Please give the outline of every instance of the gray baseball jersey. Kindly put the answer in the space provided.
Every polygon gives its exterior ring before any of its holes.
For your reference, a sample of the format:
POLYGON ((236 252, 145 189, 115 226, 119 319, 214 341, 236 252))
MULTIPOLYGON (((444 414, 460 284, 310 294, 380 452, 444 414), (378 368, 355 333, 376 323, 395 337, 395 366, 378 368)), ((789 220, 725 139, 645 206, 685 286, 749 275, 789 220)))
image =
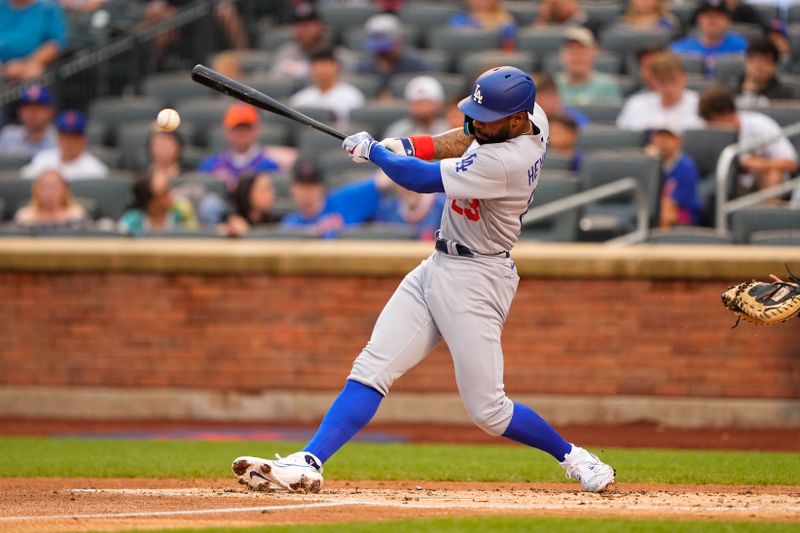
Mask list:
POLYGON ((441 170, 445 192, 448 200, 441 222, 441 232, 444 237, 457 242, 480 254, 491 255, 510 250, 518 240, 521 228, 521 220, 532 200, 549 137, 549 127, 546 115, 540 106, 535 105, 533 116, 529 115, 536 128, 533 135, 521 135, 505 142, 481 145, 474 141, 461 158, 449 158, 441 161, 441 170))
POLYGON ((547 143, 549 130, 546 116, 537 104, 532 119, 536 127, 534 135, 523 135, 502 143, 470 146, 462 157, 442 161, 442 174, 449 203, 442 219, 442 235, 484 255, 466 257, 435 252, 406 276, 380 314, 370 340, 354 362, 349 378, 387 394, 394 381, 421 361, 442 340, 446 341, 453 360, 457 386, 467 412, 476 424, 492 435, 504 434, 513 415, 513 402, 505 395, 503 379, 502 329, 519 281, 513 261, 500 252, 510 250, 518 239, 522 217, 527 210, 535 189, 547 143))

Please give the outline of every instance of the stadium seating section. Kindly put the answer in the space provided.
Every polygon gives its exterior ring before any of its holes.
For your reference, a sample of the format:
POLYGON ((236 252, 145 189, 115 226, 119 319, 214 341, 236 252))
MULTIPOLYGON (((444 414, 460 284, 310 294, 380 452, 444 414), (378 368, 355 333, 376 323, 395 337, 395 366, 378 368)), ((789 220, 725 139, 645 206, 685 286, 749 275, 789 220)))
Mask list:
MULTIPOLYGON (((221 120, 231 100, 193 82, 185 70, 152 72, 135 87, 124 87, 115 94, 91 100, 88 106, 90 149, 112 168, 111 179, 74 182, 71 192, 97 218, 117 220, 130 202, 132 177, 147 165, 146 143, 154 116, 164 107, 175 107, 183 118, 179 132, 185 141, 184 162, 193 169, 204 157, 227 147, 221 120)), ((459 98, 469 93, 471 80, 488 67, 508 63, 530 72, 559 72, 562 68, 558 51, 564 40, 565 27, 532 27, 539 11, 536 1, 509 0, 504 3, 518 25, 515 51, 501 50, 500 35, 494 31, 448 26, 447 21, 462 9, 462 2, 407 0, 398 15, 404 27, 408 47, 428 61, 449 98, 459 98)), ((537 206, 628 176, 635 178, 644 192, 653 227, 657 226, 660 191, 660 162, 642 152, 646 139, 644 133, 618 129, 614 124, 623 102, 613 100, 578 107, 592 122, 580 130, 577 146, 583 153, 582 171, 570 172, 570 159, 548 153, 535 198, 537 206)), ((633 31, 620 24, 623 1, 585 0, 586 25, 596 33, 601 50, 595 68, 614 76, 627 92, 639 80, 635 52, 654 45, 667 45, 684 34, 693 32, 691 2, 681 2, 671 11, 684 25, 683 33, 664 30, 633 31)), ((712 226, 650 231, 649 243, 800 245, 800 210, 783 207, 755 207, 734 212, 730 217, 731 233, 717 232, 712 226)), ((593 203, 523 227, 521 239, 549 241, 602 240, 634 230, 636 206, 630 194, 593 203)), ((318 159, 329 188, 371 176, 370 167, 354 165, 339 149, 339 141, 286 119, 263 112, 262 145, 297 147, 301 156, 318 159)), ((284 102, 307 83, 270 74, 277 48, 294 38, 289 20, 273 14, 249 22, 251 48, 239 53, 244 82, 284 102)), ((379 79, 347 72, 342 78, 362 90, 368 103, 352 112, 348 133, 365 129, 379 139, 391 123, 407 115, 408 106, 401 96, 410 74, 396 76, 389 87, 393 100, 379 99, 379 79)), ((112 25, 99 28, 91 13, 68 13, 69 52, 78 52, 133 30, 144 16, 144 1, 107 3, 112 25)), ((370 2, 320 2, 320 11, 332 41, 351 50, 356 58, 364 58, 365 22, 379 11, 370 2)), ((710 128, 685 132, 685 150, 696 160, 702 176, 701 191, 706 208, 713 211, 715 192, 714 178, 720 151, 737 140, 734 132, 710 128)), ((18 171, 28 160, 15 155, 0 155, 0 217, 6 222, 30 198, 30 182, 20 178, 18 171)), ((754 5, 766 20, 786 18, 792 47, 791 60, 783 65, 783 79, 800 99, 800 94, 800 29, 800 6, 794 5, 783 15, 775 5, 754 5)), ((711 80, 704 76, 702 60, 692 56, 681 57, 689 78, 689 87, 701 90, 715 82, 734 84, 744 72, 744 56, 728 55, 719 60, 711 80)), ((415 239, 415 232, 404 227, 369 225, 342 231, 340 239, 415 239)), ((800 102, 787 99, 759 109, 783 126, 800 122, 800 102)), ((307 230, 265 227, 243 236, 249 239, 295 239, 314 238, 307 230)), ((211 176, 189 172, 176 185, 196 183, 225 196, 225 188, 211 176)), ((284 213, 292 208, 287 175, 275 178, 278 210, 284 213)), ((212 228, 186 232, 161 232, 150 237, 214 238, 217 232, 212 228)), ((64 230, 53 233, 59 236, 115 236, 114 231, 64 230)), ((331 111, 304 106, 301 111, 319 120, 333 124, 331 111)), ((28 236, 32 231, 5 225, 0 232, 4 236, 28 236)), ((760 35, 760 27, 736 24, 736 30, 747 36, 760 35)), ((791 140, 800 149, 800 135, 791 140)), ((205 60, 213 62, 216 52, 205 60)))

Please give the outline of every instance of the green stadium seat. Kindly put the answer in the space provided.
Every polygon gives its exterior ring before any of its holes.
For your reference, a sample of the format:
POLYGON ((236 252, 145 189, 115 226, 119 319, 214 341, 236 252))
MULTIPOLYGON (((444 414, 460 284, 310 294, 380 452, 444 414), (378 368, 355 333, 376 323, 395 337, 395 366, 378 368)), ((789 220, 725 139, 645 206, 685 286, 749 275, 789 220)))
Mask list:
POLYGON ((344 240, 417 240, 417 232, 416 227, 402 224, 373 223, 352 227, 347 227, 340 231, 337 237, 344 240))
POLYGON ((392 123, 408 115, 408 103, 401 100, 393 101, 369 101, 362 108, 354 109, 351 113, 351 120, 368 125, 369 125, 368 131, 376 138, 381 137, 384 130, 392 123))
POLYGON ((534 54, 526 52, 508 52, 500 50, 488 50, 486 51, 472 52, 462 55, 457 61, 457 72, 465 76, 469 79, 474 79, 486 70, 499 66, 507 65, 516 67, 528 73, 532 73, 537 62, 534 54))
POLYGON ((262 73, 258 74, 253 74, 243 77, 241 81, 259 91, 273 98, 280 100, 289 97, 296 92, 296 84, 293 79, 267 74, 262 73))
POLYGON ((729 234, 719 234, 715 229, 711 228, 691 226, 680 226, 675 228, 663 229, 659 228, 651 230, 646 242, 656 244, 699 244, 703 245, 712 244, 728 245, 733 244, 733 237, 729 234))
POLYGON ((19 178, 17 179, 8 179, 0 180, 0 197, 3 201, 5 205, 5 218, 12 219, 17 210, 29 202, 31 197, 31 189, 33 181, 25 179, 19 178))
POLYGON ((598 1, 596 2, 582 2, 581 6, 587 18, 586 22, 586 26, 594 30, 603 29, 601 28, 612 26, 618 21, 623 12, 623 6, 621 2, 610 2, 598 1))
POLYGON ((565 27, 555 26, 548 26, 540 28, 526 28, 519 31, 517 37, 517 47, 520 51, 533 53, 540 58, 545 58, 554 54, 558 54, 564 40, 565 27))
MULTIPOLYGON (((559 242, 572 242, 578 239, 578 230, 579 208, 564 211, 549 218, 541 221, 528 223, 523 226, 520 238, 523 240, 559 242)), ((568 172, 553 171, 546 168, 539 179, 535 192, 531 209, 539 207, 556 200, 562 199, 579 192, 580 185, 577 177, 574 173, 568 172)))
POLYGON ((123 124, 133 121, 155 120, 158 113, 164 106, 161 99, 149 97, 106 97, 93 100, 89 107, 89 125, 93 122, 102 123, 106 129, 106 144, 116 146, 118 128, 123 124))
POLYGON ((800 210, 788 207, 756 207, 737 211, 730 214, 731 229, 736 243, 744 244, 751 242, 751 237, 754 233, 769 230, 797 230, 800 226, 800 210))
POLYGON ((193 81, 188 72, 169 72, 154 74, 149 76, 144 80, 143 85, 144 94, 149 97, 162 100, 165 107, 173 107, 188 98, 208 97, 212 94, 211 90, 207 87, 193 81))
POLYGON ((178 178, 172 180, 172 187, 175 189, 187 189, 192 186, 196 186, 202 188, 202 192, 214 193, 223 198, 227 198, 228 194, 227 188, 225 183, 213 175, 199 172, 189 172, 181 174, 178 178))
POLYGON ((468 52, 483 51, 498 48, 500 44, 499 34, 494 31, 485 30, 466 27, 445 27, 437 29, 429 36, 431 47, 437 49, 447 52, 452 59, 468 52))
POLYGON ((260 227, 245 234, 240 238, 250 240, 302 240, 315 239, 319 238, 309 227, 287 228, 276 226, 274 227, 260 227))
POLYGON ((275 26, 268 25, 261 27, 258 33, 258 48, 270 52, 276 51, 284 44, 290 42, 294 39, 294 32, 293 27, 290 23, 289 25, 275 26))
POLYGON ((18 170, 29 162, 31 159, 28 155, 5 152, 0 152, 0 170, 18 170))
POLYGON ((432 31, 436 31, 447 24, 450 18, 461 10, 460 6, 452 3, 428 2, 416 3, 407 7, 399 12, 400 21, 407 27, 411 27, 419 29, 421 35, 426 37, 426 42, 421 44, 430 44, 427 38, 429 38, 432 31))
POLYGON ((633 30, 627 26, 616 26, 608 29, 603 32, 600 37, 600 46, 604 50, 613 52, 621 56, 630 55, 635 55, 638 51, 651 46, 667 46, 672 37, 671 31, 661 28, 650 30, 633 30))
POLYGON ((697 164, 702 177, 711 177, 715 174, 718 159, 720 154, 725 147, 736 142, 737 136, 735 132, 726 129, 708 128, 703 129, 689 130, 684 131, 683 150, 694 159, 697 164))
POLYGON ((785 230, 767 230, 755 231, 750 234, 750 243, 754 245, 779 246, 800 246, 800 229, 787 229, 785 230))
POLYGON ((380 80, 377 76, 366 74, 359 75, 357 74, 344 74, 341 80, 352 85, 361 91, 366 99, 372 99, 377 98, 380 88, 380 80))
POLYGON ((451 63, 451 58, 450 54, 442 50, 432 49, 418 49, 413 51, 426 62, 429 71, 446 73, 451 63))
POLYGON ((355 28, 363 27, 369 18, 380 12, 377 7, 369 5, 354 5, 326 3, 320 6, 319 11, 321 17, 334 32, 341 35, 355 28))
MULTIPOLYGON (((623 63, 621 57, 613 52, 609 51, 601 50, 598 55, 595 61, 594 66, 597 71, 615 75, 620 73, 623 63)), ((563 70, 560 54, 556 51, 542 56, 542 69, 550 74, 554 74, 563 70)))
POLYGON ((514 19, 515 24, 519 27, 523 27, 528 26, 534 23, 538 17, 539 9, 539 4, 535 2, 531 2, 527 0, 506 0, 504 3, 505 8, 511 14, 514 19))
POLYGON ((611 125, 615 124, 616 119, 620 112, 622 107, 622 102, 609 101, 605 103, 595 103, 576 106, 579 109, 589 118, 591 122, 595 123, 611 125))
POLYGON ((71 183, 71 191, 76 197, 87 198, 95 202, 99 212, 98 216, 118 220, 130 204, 132 197, 132 184, 130 180, 110 177, 105 179, 81 180, 71 183))
POLYGON ((578 148, 585 151, 603 149, 642 148, 645 143, 645 135, 644 131, 622 130, 613 125, 597 124, 591 123, 579 130, 577 145, 578 148))
POLYGON ((720 56, 717 60, 713 73, 715 80, 724 83, 735 84, 744 73, 744 56, 737 54, 726 54, 720 56))

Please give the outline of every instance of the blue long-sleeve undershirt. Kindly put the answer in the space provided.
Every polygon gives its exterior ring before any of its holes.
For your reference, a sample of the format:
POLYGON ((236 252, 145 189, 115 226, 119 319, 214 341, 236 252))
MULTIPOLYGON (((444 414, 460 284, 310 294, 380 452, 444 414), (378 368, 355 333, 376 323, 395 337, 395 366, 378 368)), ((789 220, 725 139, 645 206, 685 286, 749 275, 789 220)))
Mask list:
POLYGON ((445 192, 441 173, 440 162, 427 162, 414 157, 401 156, 376 143, 372 146, 369 156, 371 161, 379 167, 397 184, 409 190, 420 193, 445 192))

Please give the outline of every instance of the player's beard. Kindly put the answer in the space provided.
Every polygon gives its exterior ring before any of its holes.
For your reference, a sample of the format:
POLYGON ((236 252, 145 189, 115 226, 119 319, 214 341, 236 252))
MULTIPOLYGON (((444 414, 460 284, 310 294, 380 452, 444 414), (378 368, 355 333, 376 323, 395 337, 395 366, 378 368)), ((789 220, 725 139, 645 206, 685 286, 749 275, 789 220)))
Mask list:
POLYGON ((511 127, 508 121, 502 128, 499 132, 491 136, 487 136, 481 135, 477 128, 475 131, 475 137, 477 142, 481 145, 486 144, 499 143, 507 141, 510 137, 511 131, 510 132, 511 127))

